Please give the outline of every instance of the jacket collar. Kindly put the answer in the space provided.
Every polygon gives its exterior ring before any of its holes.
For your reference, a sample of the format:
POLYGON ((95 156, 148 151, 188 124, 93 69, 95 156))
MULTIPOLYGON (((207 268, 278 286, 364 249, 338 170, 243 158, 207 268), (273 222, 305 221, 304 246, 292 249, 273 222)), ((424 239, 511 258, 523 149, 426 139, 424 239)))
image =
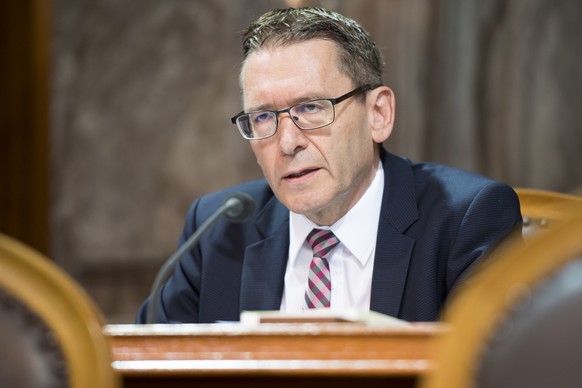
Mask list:
POLYGON ((385 174, 385 182, 379 223, 372 283, 370 309, 391 316, 399 317, 408 271, 414 244, 414 240, 403 233, 418 219, 413 175, 408 161, 393 155, 383 150, 381 156, 385 174))
POLYGON ((257 217, 255 224, 258 232, 262 239, 246 248, 243 266, 241 283, 240 306, 241 311, 248 310, 279 310, 284 288, 284 278, 288 256, 289 236, 289 211, 274 195, 257 217))

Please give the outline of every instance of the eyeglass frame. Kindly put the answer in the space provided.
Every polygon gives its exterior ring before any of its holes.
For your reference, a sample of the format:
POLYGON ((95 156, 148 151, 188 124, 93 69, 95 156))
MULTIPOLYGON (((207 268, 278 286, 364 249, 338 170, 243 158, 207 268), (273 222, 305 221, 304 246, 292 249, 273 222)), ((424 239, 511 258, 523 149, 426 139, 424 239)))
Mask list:
POLYGON ((356 88, 349 92, 336 98, 319 98, 301 102, 285 109, 279 110, 263 110, 248 112, 241 111, 241 112, 231 118, 231 122, 236 125, 241 135, 248 140, 260 140, 272 137, 277 133, 279 124, 279 115, 282 113, 288 113, 293 123, 301 130, 313 130, 325 127, 332 124, 335 120, 336 117, 335 112, 335 105, 336 105, 349 98, 364 92, 378 88, 383 85, 377 85, 367 84, 356 88), (302 128, 294 119, 290 111, 300 105, 322 100, 325 101, 329 101, 332 105, 333 118, 329 123, 311 128, 302 128), (269 113, 273 113, 275 116, 275 128, 272 134, 261 137, 248 137, 244 134, 242 129, 238 126, 238 119, 243 116, 262 112, 269 113))

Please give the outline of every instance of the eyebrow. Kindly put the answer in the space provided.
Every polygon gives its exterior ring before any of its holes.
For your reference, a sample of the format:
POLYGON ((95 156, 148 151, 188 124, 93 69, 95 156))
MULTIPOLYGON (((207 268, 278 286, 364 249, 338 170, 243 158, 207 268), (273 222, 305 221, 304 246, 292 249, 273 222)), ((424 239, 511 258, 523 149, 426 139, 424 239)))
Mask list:
MULTIPOLYGON (((324 97, 322 95, 314 93, 312 94, 303 96, 293 99, 290 104, 279 109, 285 109, 296 105, 305 102, 321 99, 327 99, 335 97, 324 97)), ((245 112, 269 111, 280 110, 270 104, 260 104, 262 105, 253 106, 248 109, 245 109, 245 112)))

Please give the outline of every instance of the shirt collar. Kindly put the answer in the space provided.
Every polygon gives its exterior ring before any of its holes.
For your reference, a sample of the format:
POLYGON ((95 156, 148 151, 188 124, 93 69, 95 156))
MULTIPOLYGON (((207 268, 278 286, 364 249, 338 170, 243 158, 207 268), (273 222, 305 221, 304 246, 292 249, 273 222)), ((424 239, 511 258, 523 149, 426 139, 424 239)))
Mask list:
POLYGON ((292 265, 309 233, 313 228, 330 229, 341 242, 362 265, 369 259, 375 246, 384 185, 384 172, 381 161, 379 162, 374 179, 362 197, 349 212, 330 227, 316 225, 306 217, 296 213, 290 212, 290 236, 289 259, 292 265))

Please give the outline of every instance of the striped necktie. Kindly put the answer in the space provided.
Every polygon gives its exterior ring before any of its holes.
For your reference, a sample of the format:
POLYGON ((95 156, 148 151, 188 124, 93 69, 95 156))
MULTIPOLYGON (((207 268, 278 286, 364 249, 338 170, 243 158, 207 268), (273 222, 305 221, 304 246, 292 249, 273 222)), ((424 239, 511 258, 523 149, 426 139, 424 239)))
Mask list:
POLYGON ((328 257, 330 252, 336 247, 339 242, 336 236, 329 230, 313 229, 308 236, 307 240, 313 251, 313 258, 310 265, 310 269, 308 279, 308 283, 305 295, 306 306, 310 309, 319 308, 329 308, 331 303, 331 277, 328 257))

